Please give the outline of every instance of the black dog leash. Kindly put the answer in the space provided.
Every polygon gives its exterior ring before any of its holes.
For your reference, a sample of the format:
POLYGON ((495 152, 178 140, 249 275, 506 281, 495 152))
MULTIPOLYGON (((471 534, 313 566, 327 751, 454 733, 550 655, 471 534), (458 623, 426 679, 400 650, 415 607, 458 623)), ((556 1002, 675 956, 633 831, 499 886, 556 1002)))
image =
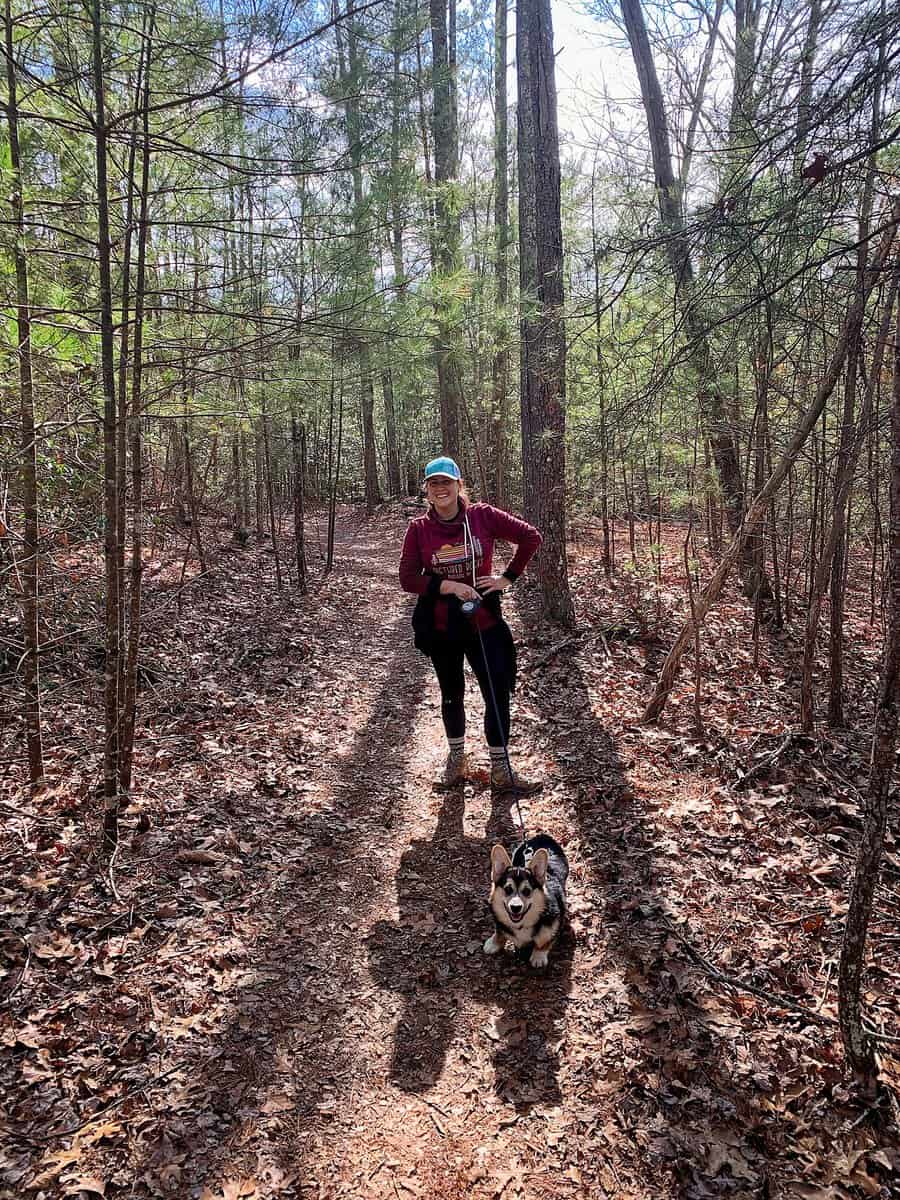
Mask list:
POLYGON ((481 628, 476 626, 488 681, 490 694, 498 729, 500 734, 506 766, 509 773, 510 782, 523 843, 527 840, 524 823, 519 802, 518 791, 515 785, 515 778, 510 759, 507 742, 504 734, 492 677, 489 666, 481 628))
MULTIPOLYGON (((523 843, 527 840, 524 823, 519 802, 518 790, 515 785, 515 778, 509 754, 507 740, 504 733, 492 675, 489 664, 481 628, 476 625, 483 661, 488 682, 491 701, 502 745, 506 767, 509 774, 510 787, 514 800, 523 843)), ((472 570, 472 587, 476 588, 476 572, 474 542, 472 537, 467 515, 463 512, 464 526, 471 552, 472 570)), ((481 597, 477 600, 466 600, 461 605, 462 613, 468 618, 473 617, 481 605, 481 597)))

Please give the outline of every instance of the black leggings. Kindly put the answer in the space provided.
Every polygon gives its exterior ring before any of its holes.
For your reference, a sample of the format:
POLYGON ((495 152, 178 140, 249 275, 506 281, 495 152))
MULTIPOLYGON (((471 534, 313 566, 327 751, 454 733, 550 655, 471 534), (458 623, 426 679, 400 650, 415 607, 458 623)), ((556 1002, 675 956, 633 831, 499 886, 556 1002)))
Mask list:
POLYGON ((463 659, 468 661, 478 681, 485 704, 484 732, 489 746, 498 747, 510 737, 510 671, 508 635, 501 624, 484 631, 482 637, 500 718, 499 727, 494 708, 481 645, 477 633, 462 642, 439 636, 435 637, 430 654, 440 686, 442 699, 442 718, 448 739, 462 737, 465 732, 465 714, 464 701, 465 683, 463 659))

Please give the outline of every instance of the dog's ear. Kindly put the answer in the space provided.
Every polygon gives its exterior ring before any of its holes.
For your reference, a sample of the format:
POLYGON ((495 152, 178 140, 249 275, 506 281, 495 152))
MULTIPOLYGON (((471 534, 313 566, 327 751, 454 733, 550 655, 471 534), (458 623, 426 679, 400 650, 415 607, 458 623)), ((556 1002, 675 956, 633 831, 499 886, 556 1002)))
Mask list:
POLYGON ((511 860, 504 846, 500 844, 496 844, 491 851, 491 870, 492 880, 495 884, 511 864, 511 860))
POLYGON ((529 864, 529 869, 537 881, 542 887, 546 879, 549 863, 549 852, 544 847, 536 851, 532 857, 529 864))

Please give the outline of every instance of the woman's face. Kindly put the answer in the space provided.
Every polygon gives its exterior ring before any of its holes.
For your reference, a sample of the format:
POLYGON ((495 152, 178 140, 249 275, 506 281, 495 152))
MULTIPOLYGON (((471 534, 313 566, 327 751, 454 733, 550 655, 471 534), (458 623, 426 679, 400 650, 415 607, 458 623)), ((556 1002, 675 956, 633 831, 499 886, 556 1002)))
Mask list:
POLYGON ((439 514, 453 514, 457 508, 459 491, 459 482, 446 477, 439 476, 426 481, 426 493, 428 498, 432 503, 439 514))

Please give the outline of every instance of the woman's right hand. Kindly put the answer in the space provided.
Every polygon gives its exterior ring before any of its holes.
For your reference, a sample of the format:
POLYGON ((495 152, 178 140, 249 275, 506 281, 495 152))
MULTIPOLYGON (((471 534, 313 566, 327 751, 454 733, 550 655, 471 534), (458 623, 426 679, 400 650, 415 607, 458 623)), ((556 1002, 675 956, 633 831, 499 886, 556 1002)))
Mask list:
POLYGON ((461 601, 479 599, 479 593, 471 586, 464 583, 447 580, 443 580, 440 586, 440 593, 443 595, 452 595, 457 597, 461 601))

